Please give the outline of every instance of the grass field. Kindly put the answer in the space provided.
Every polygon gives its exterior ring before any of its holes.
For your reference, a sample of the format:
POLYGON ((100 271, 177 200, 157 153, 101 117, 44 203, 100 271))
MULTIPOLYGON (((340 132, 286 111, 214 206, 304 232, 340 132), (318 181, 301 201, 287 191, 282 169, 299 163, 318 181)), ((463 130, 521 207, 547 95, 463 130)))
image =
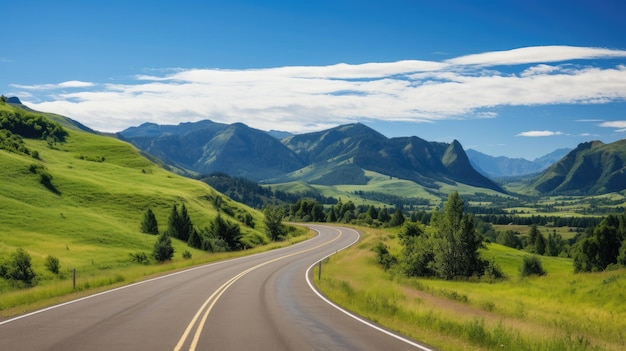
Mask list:
POLYGON ((450 350, 589 350, 623 350, 626 343, 626 306, 623 302, 625 297, 626 273, 624 269, 600 273, 574 274, 571 260, 566 258, 540 257, 547 276, 520 278, 519 268, 526 253, 491 243, 482 253, 484 258, 495 259, 508 278, 494 283, 484 281, 449 281, 430 279, 407 278, 398 273, 383 270, 376 264, 373 246, 381 240, 395 252, 400 249, 394 234, 378 230, 362 229, 363 237, 359 244, 332 257, 323 265, 321 281, 315 281, 322 292, 341 305, 381 324, 441 349, 450 350))
MULTIPOLYGON (((19 289, 0 278, 0 310, 2 315, 14 314, 32 308, 42 300, 52 299, 73 292, 71 277, 72 268, 77 272, 77 291, 132 282, 145 276, 180 267, 212 260, 219 256, 190 248, 185 243, 174 240, 175 251, 173 263, 145 266, 132 262, 130 254, 144 253, 150 257, 156 237, 141 233, 140 226, 147 208, 151 208, 157 217, 160 231, 166 230, 168 218, 173 205, 185 205, 196 228, 206 227, 220 213, 224 219, 239 223, 247 248, 267 244, 262 213, 226 198, 204 183, 167 172, 145 158, 132 146, 115 138, 83 132, 58 116, 50 116, 63 124, 70 133, 65 142, 57 143, 50 148, 46 141, 25 139, 26 147, 39 152, 39 160, 27 155, 0 150, 0 261, 6 260, 19 248, 24 248, 31 257, 33 267, 39 278, 35 288, 19 289), (53 274, 46 269, 44 263, 48 255, 58 258, 61 266, 59 274, 53 274), (41 183, 39 174, 32 172, 33 164, 43 169, 52 176, 50 188, 41 183), (250 213, 255 223, 253 228, 238 222, 237 216, 250 213), (181 256, 186 250, 192 255, 192 259, 185 259, 181 256)), ((5 103, 1 108, 13 109, 5 103)))

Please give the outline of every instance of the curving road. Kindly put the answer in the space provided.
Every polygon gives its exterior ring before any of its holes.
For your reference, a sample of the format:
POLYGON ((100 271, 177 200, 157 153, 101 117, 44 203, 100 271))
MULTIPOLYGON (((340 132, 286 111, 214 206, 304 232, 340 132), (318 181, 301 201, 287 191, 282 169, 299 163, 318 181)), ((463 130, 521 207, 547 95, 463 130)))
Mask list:
POLYGON ((309 268, 321 259, 356 242, 360 236, 354 229, 316 225, 311 225, 320 234, 313 239, 286 248, 198 267, 102 293, 28 314, 0 323, 0 350, 267 350, 430 350, 425 347, 355 317, 331 304, 313 290, 307 277, 309 268))

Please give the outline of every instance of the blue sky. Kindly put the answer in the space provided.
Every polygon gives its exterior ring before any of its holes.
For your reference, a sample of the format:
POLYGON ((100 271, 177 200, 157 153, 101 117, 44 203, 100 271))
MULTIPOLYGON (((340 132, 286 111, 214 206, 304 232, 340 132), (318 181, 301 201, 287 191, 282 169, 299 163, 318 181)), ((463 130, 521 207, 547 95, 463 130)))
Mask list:
POLYGON ((561 147, 573 148, 582 141, 597 140, 612 142, 626 137, 626 25, 626 2, 620 0, 520 1, 462 1, 456 0, 410 1, 325 0, 311 1, 54 1, 1 1, 3 39, 0 48, 0 94, 19 97, 30 107, 71 117, 99 131, 115 132, 146 122, 169 124, 206 119, 226 123, 241 122, 263 130, 277 129, 298 133, 324 129, 346 123, 361 122, 390 137, 415 136, 431 141, 460 141, 463 146, 496 156, 523 157, 531 160, 561 147))

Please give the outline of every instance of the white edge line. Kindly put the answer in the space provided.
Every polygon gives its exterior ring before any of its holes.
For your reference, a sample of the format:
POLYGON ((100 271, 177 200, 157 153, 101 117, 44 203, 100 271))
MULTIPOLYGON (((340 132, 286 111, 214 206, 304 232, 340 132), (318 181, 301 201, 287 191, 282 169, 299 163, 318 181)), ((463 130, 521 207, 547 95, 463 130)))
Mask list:
MULTIPOLYGON (((318 291, 311 282, 310 278, 310 270, 321 261, 339 252, 350 247, 359 241, 360 237, 359 231, 355 230, 357 234, 357 239, 345 247, 320 259, 310 266, 305 273, 306 281, 313 292, 320 298, 328 304, 350 317, 368 326, 394 338, 424 351, 436 351, 429 348, 384 329, 346 310, 329 300, 318 291)), ((313 229, 316 231, 320 233, 317 229, 313 229)), ((349 227, 344 229, 350 229, 349 227)))
MULTIPOLYGON (((52 310, 76 303, 110 293, 159 280, 192 271, 215 265, 222 264, 255 256, 264 254, 268 252, 274 252, 277 250, 270 250, 251 255, 214 262, 194 267, 180 271, 138 282, 94 294, 48 307, 8 319, 4 321, 0 321, 0 326, 52 310)), ((292 247, 298 243, 279 249, 278 250, 292 247)), ((320 235, 319 231, 317 231, 318 235, 310 239, 312 239, 320 235)))

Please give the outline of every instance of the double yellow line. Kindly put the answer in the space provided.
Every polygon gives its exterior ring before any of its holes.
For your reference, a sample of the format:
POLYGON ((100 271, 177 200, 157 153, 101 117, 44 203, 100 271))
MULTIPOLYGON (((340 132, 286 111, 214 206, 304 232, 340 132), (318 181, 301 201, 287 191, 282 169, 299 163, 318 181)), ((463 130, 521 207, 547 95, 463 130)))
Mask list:
POLYGON ((339 235, 333 239, 320 245, 283 256, 258 264, 241 272, 222 285, 210 296, 207 299, 198 310, 190 322, 174 349, 174 351, 178 351, 182 350, 184 345, 188 339, 193 329, 202 314, 202 317, 196 328, 193 338, 189 347, 189 351, 195 351, 197 347, 202 331, 210 313, 219 299, 226 291, 230 287, 238 280, 247 274, 261 267, 274 262, 303 253, 314 250, 329 244, 339 239, 343 235, 342 231, 339 231, 339 235))

